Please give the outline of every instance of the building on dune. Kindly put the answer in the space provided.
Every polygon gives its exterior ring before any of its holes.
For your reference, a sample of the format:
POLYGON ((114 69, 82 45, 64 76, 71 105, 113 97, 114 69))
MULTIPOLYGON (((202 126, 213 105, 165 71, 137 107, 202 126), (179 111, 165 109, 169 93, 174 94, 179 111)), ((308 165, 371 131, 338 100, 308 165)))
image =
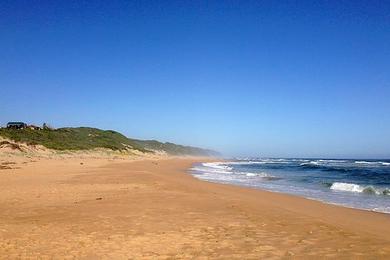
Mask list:
POLYGON ((27 127, 27 124, 23 122, 11 122, 7 123, 7 128, 10 129, 23 129, 27 127))
POLYGON ((27 128, 33 130, 42 130, 42 127, 41 127, 34 125, 28 125, 27 128))

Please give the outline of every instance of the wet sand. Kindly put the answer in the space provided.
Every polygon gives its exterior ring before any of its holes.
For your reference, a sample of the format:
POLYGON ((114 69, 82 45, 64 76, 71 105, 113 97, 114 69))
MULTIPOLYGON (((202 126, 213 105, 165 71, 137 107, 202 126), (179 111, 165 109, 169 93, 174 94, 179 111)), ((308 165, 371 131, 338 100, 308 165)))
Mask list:
POLYGON ((123 160, 81 159, 42 159, 13 163, 9 160, 0 171, 0 259, 32 258, 37 259, 68 258, 85 259, 166 259, 201 258, 247 259, 312 258, 318 257, 390 259, 390 215, 339 207, 288 195, 200 181, 185 172, 197 159, 173 159, 127 161, 123 160))

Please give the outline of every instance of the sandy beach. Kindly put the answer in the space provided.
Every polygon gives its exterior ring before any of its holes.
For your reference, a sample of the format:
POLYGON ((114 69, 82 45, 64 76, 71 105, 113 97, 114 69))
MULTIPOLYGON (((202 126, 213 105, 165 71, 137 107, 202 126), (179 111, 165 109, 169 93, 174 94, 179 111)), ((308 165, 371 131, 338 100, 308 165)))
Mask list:
POLYGON ((21 158, 16 159, 10 158, 3 159, 0 175, 0 259, 100 259, 181 259, 186 258, 209 259, 310 258, 320 257, 390 259, 390 215, 334 206, 293 196, 201 181, 194 178, 185 171, 200 158, 177 158, 121 160, 85 158, 51 159, 21 158))

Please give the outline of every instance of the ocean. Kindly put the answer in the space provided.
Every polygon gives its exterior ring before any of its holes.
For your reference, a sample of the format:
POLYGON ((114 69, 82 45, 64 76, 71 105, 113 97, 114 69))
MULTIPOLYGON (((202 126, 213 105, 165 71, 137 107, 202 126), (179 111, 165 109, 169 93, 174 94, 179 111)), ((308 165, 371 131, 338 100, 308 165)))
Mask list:
POLYGON ((195 177, 206 181, 243 186, 296 195, 311 199, 318 200, 327 203, 340 205, 348 207, 381 212, 390 214, 390 160, 374 160, 304 159, 237 159, 224 162, 212 162, 195 164, 190 171, 195 177))

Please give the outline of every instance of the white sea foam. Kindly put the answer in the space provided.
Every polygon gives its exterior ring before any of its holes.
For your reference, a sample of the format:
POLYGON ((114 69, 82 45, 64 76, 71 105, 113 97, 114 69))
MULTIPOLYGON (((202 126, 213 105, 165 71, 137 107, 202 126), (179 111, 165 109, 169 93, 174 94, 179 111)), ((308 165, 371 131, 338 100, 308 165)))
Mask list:
POLYGON ((246 176, 250 177, 254 177, 258 175, 254 173, 246 173, 246 176))
POLYGON ((320 165, 320 162, 318 161, 308 161, 310 162, 305 162, 300 164, 300 166, 315 165, 320 165))
POLYGON ((233 169, 225 164, 227 163, 221 162, 210 162, 208 163, 204 163, 202 164, 203 166, 212 168, 228 170, 232 170, 233 169))
POLYGON ((226 162, 227 165, 244 165, 259 164, 265 164, 268 162, 258 161, 235 161, 231 162, 226 162))
POLYGON ((359 185, 358 184, 346 183, 336 182, 331 185, 330 189, 335 190, 341 191, 358 192, 363 192, 363 188, 359 185))
POLYGON ((352 192, 361 193, 373 194, 380 195, 390 195, 390 190, 386 188, 382 189, 375 188, 372 186, 362 186, 357 184, 349 183, 336 182, 331 185, 330 189, 338 191, 352 192))
MULTIPOLYGON (((237 171, 233 171, 233 167, 227 166, 230 164, 235 164, 240 162, 211 162, 207 163, 202 163, 201 165, 192 167, 191 170, 202 173, 201 179, 211 179, 216 180, 220 179, 222 180, 227 178, 226 175, 234 175, 237 177, 230 176, 229 179, 231 178, 239 180, 241 178, 243 178, 239 176, 252 177, 265 177, 270 178, 274 177, 267 174, 268 173, 260 172, 255 172, 237 171)), ((249 164, 250 162, 244 162, 249 164)))
POLYGON ((355 164, 376 164, 379 162, 375 162, 363 161, 355 161, 355 164))
POLYGON ((390 214, 390 207, 375 207, 377 208, 373 208, 372 211, 377 212, 385 213, 390 214))
POLYGON ((376 161, 355 161, 355 164, 370 165, 375 165, 390 166, 390 162, 376 161))
POLYGON ((195 167, 191 168, 191 170, 199 172, 215 173, 218 174, 231 174, 232 172, 228 170, 218 169, 209 168, 201 167, 195 167))
POLYGON ((269 175, 263 172, 254 173, 252 172, 235 172, 235 174, 246 175, 244 176, 251 177, 270 177, 269 175))
POLYGON ((290 162, 283 159, 254 159, 256 160, 244 161, 235 161, 227 162, 224 164, 231 165, 244 165, 261 164, 287 164, 290 162))
POLYGON ((333 163, 344 163, 347 161, 343 160, 338 160, 324 159, 320 159, 316 161, 318 161, 318 162, 333 163))

